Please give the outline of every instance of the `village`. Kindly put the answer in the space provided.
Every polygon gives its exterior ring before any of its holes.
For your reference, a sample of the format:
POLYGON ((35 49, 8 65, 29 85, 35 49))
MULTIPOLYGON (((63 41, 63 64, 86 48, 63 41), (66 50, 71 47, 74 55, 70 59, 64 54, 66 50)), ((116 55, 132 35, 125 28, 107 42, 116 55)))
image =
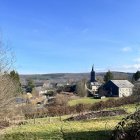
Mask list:
MULTIPOLYGON (((75 82, 71 82, 55 83, 57 82, 52 83, 50 80, 46 80, 45 82, 41 84, 37 84, 32 90, 31 87, 30 87, 26 85, 23 86, 24 94, 28 95, 26 97, 28 101, 29 102, 38 105, 44 106, 47 104, 52 103, 54 99, 55 99, 57 94, 62 94, 68 96, 68 98, 71 97, 75 97, 80 98, 89 97, 95 99, 114 98, 118 98, 131 96, 132 95, 134 90, 138 90, 139 88, 139 79, 132 84, 130 81, 126 80, 119 80, 109 79, 105 82, 98 81, 96 77, 96 73, 94 69, 94 66, 92 66, 92 71, 91 69, 89 80, 85 81, 83 81, 82 86, 81 84, 79 88, 77 83, 81 81, 75 82), (78 94, 78 92, 82 92, 79 90, 82 90, 83 94, 78 94), (80 88, 82 89, 77 89, 80 88)), ((21 103, 23 102, 27 102, 26 99, 21 99, 21 103)))

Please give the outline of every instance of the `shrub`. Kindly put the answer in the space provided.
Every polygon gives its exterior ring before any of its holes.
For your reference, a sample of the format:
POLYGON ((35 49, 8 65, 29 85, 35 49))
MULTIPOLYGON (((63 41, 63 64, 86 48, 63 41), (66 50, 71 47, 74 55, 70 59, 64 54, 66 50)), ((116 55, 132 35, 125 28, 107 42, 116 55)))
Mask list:
POLYGON ((0 121, 0 129, 4 129, 5 127, 9 127, 10 123, 7 121, 0 121))
POLYGON ((38 108, 35 106, 31 104, 27 104, 21 107, 22 112, 26 119, 35 118, 39 118, 46 117, 48 112, 48 109, 46 108, 38 108))
POLYGON ((67 114, 69 114, 68 111, 69 110, 68 107, 62 106, 52 106, 48 107, 48 116, 61 116, 67 114))
POLYGON ((67 96, 62 94, 58 94, 58 96, 57 94, 54 100, 54 105, 58 106, 57 105, 63 106, 67 106, 68 102, 68 97, 67 96))
POLYGON ((94 104, 92 105, 91 110, 96 111, 97 110, 101 110, 107 108, 113 107, 117 107, 128 104, 139 103, 140 101, 140 95, 134 96, 133 94, 132 96, 120 98, 118 99, 110 99, 106 101, 102 101, 94 104))
POLYGON ((25 106, 22 107, 22 110, 26 118, 32 118, 36 117, 36 118, 40 117, 53 116, 59 116, 72 114, 81 113, 88 111, 95 111, 102 110, 107 108, 118 107, 123 105, 136 103, 140 102, 140 96, 133 96, 127 97, 116 99, 113 98, 106 101, 102 101, 92 104, 94 105, 88 104, 78 104, 74 106, 68 106, 68 98, 67 96, 62 94, 58 94, 55 99, 53 104, 48 105, 46 108, 38 109, 34 106, 29 104, 25 106))
POLYGON ((116 126, 114 131, 113 132, 112 140, 140 140, 140 108, 139 110, 134 113, 135 114, 130 115, 125 118, 123 118, 121 122, 119 122, 117 126, 116 126))

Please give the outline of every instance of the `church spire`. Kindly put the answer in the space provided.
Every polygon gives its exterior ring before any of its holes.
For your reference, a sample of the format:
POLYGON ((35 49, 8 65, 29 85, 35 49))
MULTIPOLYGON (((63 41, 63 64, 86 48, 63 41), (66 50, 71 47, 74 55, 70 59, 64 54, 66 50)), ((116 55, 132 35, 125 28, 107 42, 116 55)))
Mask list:
POLYGON ((92 66, 91 77, 90 82, 96 82, 96 78, 94 69, 94 65, 92 66))
POLYGON ((93 72, 94 70, 94 65, 93 63, 92 70, 93 72))

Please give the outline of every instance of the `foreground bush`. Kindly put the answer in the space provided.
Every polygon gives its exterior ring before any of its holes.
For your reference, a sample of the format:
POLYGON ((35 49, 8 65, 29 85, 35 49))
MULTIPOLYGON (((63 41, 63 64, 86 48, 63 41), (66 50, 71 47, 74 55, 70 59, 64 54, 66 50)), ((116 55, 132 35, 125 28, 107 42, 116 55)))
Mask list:
POLYGON ((139 110, 134 113, 135 114, 130 115, 125 118, 120 122, 119 122, 114 131, 113 134, 112 140, 140 140, 140 108, 139 110))

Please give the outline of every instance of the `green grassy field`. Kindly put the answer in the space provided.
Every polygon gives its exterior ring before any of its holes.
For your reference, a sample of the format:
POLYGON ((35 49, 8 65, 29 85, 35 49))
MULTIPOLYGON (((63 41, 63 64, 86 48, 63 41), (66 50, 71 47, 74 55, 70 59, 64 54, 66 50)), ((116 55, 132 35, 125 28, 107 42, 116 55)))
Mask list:
POLYGON ((98 99, 94 99, 93 97, 89 98, 90 97, 84 97, 86 98, 82 98, 71 100, 69 101, 69 105, 72 106, 76 105, 77 104, 83 103, 84 104, 92 104, 97 102, 104 101, 108 100, 110 98, 98 99))
POLYGON ((49 140, 53 139, 60 140, 65 139, 69 140, 73 139, 78 140, 76 139, 82 140, 80 139, 91 140, 108 140, 110 136, 110 132, 121 118, 122 117, 114 117, 110 118, 98 119, 94 120, 86 121, 68 122, 60 121, 59 118, 51 118, 51 122, 48 118, 44 119, 37 119, 35 125, 32 119, 25 125, 16 127, 11 129, 12 130, 9 129, 5 138, 2 139, 7 140, 35 140, 33 139, 42 140, 49 140))
MULTIPOLYGON (((62 121, 65 119, 70 116, 63 116, 61 121, 60 118, 61 117, 42 118, 34 120, 29 120, 27 121, 28 123, 24 125, 12 127, 7 129, 5 135, 1 136, 1 140, 109 140, 111 136, 111 132, 117 124, 124 116, 107 117, 103 118, 97 118, 92 120, 84 121, 80 121, 70 122, 62 121)), ((135 111, 135 105, 127 105, 119 108, 123 108, 129 113, 131 113, 135 111)))

